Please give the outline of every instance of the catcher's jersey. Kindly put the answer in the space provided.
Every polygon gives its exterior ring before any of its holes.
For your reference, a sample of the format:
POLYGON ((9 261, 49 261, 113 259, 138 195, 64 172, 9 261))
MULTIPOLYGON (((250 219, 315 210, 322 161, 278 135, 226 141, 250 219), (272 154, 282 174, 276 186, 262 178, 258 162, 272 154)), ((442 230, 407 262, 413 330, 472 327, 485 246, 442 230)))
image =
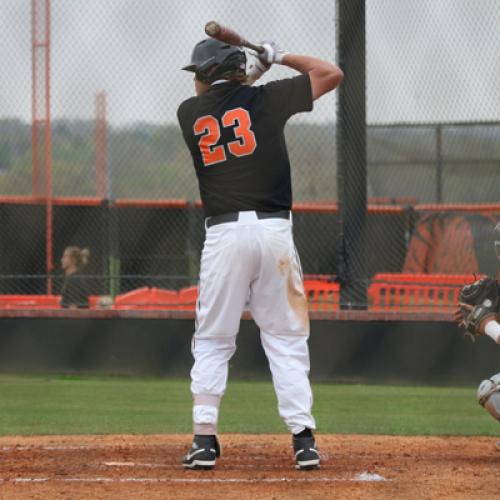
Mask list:
POLYGON ((188 99, 181 104, 178 110, 178 119, 187 145, 191 153, 199 183, 200 193, 206 216, 213 216, 230 212, 255 210, 271 212, 291 208, 292 200, 290 166, 284 135, 284 125, 293 114, 312 110, 313 104, 310 77, 306 74, 271 82, 261 86, 247 86, 235 81, 213 84, 205 94, 188 99))

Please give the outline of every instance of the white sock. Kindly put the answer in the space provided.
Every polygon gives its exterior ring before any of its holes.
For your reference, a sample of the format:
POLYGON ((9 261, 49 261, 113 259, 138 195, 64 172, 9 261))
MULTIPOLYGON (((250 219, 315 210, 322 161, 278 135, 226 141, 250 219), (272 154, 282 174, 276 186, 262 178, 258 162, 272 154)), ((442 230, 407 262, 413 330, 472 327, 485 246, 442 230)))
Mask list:
POLYGON ((486 335, 490 336, 497 344, 500 344, 500 324, 496 321, 492 320, 487 323, 485 327, 485 331, 486 335))

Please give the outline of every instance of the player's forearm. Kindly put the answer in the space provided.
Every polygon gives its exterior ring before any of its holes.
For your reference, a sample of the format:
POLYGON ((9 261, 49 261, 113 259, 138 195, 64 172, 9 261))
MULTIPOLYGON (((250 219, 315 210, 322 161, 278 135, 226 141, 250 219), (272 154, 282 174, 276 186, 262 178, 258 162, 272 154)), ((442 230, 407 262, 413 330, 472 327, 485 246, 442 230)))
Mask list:
POLYGON ((335 73, 342 76, 343 74, 339 67, 333 63, 320 59, 315 57, 290 53, 286 53, 281 60, 281 64, 288 66, 302 73, 309 73, 313 71, 324 73, 335 73))
POLYGON ((313 99, 316 99, 322 95, 336 88, 341 82, 343 78, 343 71, 335 64, 318 58, 290 53, 286 53, 283 57, 281 63, 298 71, 304 74, 310 74, 313 95, 313 99))
POLYGON ((500 325, 497 321, 493 320, 487 323, 484 328, 485 328, 485 334, 489 336, 498 344, 500 344, 500 325))

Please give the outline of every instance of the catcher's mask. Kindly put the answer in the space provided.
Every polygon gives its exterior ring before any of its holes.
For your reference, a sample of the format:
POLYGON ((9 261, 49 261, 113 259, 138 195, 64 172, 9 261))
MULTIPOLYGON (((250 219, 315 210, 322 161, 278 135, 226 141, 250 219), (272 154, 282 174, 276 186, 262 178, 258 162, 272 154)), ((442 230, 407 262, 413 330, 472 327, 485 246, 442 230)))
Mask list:
POLYGON ((495 226, 494 231, 494 245, 497 258, 500 262, 500 222, 495 226))
POLYGON ((227 79, 232 77, 241 78, 245 77, 246 61, 246 54, 241 48, 222 42, 212 38, 207 38, 196 44, 193 51, 190 64, 181 69, 194 72, 197 79, 204 83, 209 84, 219 79, 227 79))

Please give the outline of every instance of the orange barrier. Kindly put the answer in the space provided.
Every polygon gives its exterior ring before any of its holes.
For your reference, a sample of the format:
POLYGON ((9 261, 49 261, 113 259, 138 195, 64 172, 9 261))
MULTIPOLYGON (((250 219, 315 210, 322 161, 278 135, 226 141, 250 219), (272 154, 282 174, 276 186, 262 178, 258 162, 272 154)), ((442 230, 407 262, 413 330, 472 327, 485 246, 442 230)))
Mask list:
POLYGON ((23 295, 0 295, 0 309, 56 309, 60 308, 60 303, 61 297, 56 295, 31 295, 25 294, 23 295))
MULTIPOLYGON (((52 197, 51 200, 54 205, 65 206, 73 205, 80 206, 98 206, 103 205, 104 199, 96 197, 52 197)), ((11 204, 34 205, 41 205, 47 203, 47 198, 41 196, 37 197, 26 195, 5 195, 0 197, 0 204, 11 204)))
POLYGON ((198 296, 198 286, 194 285, 194 286, 187 287, 180 290, 179 293, 178 303, 179 303, 178 309, 183 310, 195 310, 198 296))
POLYGON ((169 309, 177 309, 178 303, 178 292, 173 290, 167 290, 154 287, 144 287, 119 295, 115 298, 114 305, 114 309, 123 310, 137 309, 142 310, 169 309))
POLYGON ((402 284, 390 283, 373 283, 368 289, 368 293, 370 304, 369 308, 378 311, 382 310, 391 311, 398 310, 402 311, 425 312, 436 312, 455 308, 459 298, 461 286, 429 285, 402 284))
POLYGON ((143 287, 121 294, 120 294, 115 297, 114 306, 115 309, 129 309, 137 305, 141 304, 145 304, 149 298, 149 287, 143 287))
POLYGON ((101 296, 96 295, 92 295, 90 296, 89 297, 89 308, 92 309, 98 309, 100 308, 100 304, 101 296))
MULTIPOLYGON (((61 299, 61 295, 43 295, 27 294, 23 295, 15 294, 10 295, 0 295, 0 309, 21 309, 25 310, 34 309, 57 309, 61 308, 60 303, 61 299)), ((99 309, 100 307, 99 303, 101 296, 93 295, 89 297, 89 305, 90 309, 99 309)))
MULTIPOLYGON (((369 309, 376 311, 430 312, 449 311, 457 305, 461 286, 473 281, 474 277, 470 275, 419 274, 401 273, 380 273, 375 275, 372 284, 368 287, 369 309)), ((114 303, 104 308, 120 310, 176 310, 195 311, 199 291, 197 286, 189 286, 178 291, 162 289, 154 287, 144 287, 116 296, 114 303)), ((310 311, 340 311, 340 284, 318 279, 305 279, 304 284, 310 311)), ((60 296, 52 295, 0 295, 0 309, 60 309, 60 296)), ((100 296, 89 296, 90 309, 99 309, 100 296)))
POLYGON ((476 277, 471 274, 440 274, 418 273, 376 273, 373 278, 372 282, 398 283, 407 284, 429 284, 452 285, 463 285, 474 281, 477 279, 484 277, 484 275, 476 275, 476 277))
MULTIPOLYGON (((372 282, 403 283, 435 284, 450 285, 462 285, 473 282, 486 276, 482 274, 474 274, 470 273, 466 274, 423 273, 377 273, 372 277, 372 282)), ((326 282, 331 282, 335 279, 336 275, 328 274, 304 274, 305 282, 315 280, 326 282)))
POLYGON ((164 209, 179 208, 186 209, 189 205, 188 201, 185 199, 118 199, 113 202, 113 206, 120 208, 166 208, 164 209))
POLYGON ((339 284, 316 280, 304 280, 304 286, 308 300, 310 310, 315 311, 326 311, 339 310, 340 296, 340 288, 339 284))
POLYGON ((454 309, 459 299, 460 289, 464 284, 472 282, 482 276, 474 276, 470 274, 438 274, 416 273, 378 273, 373 278, 373 282, 368 289, 370 308, 374 310, 391 310, 433 312, 454 309))
MULTIPOLYGON (((454 275, 434 274, 386 273, 379 273, 374 276, 373 283, 368 287, 369 309, 376 311, 436 312, 453 310, 458 302, 460 290, 463 285, 474 280, 472 275, 458 274, 454 275)), ((310 311, 335 311, 340 309, 340 288, 338 284, 322 280, 305 280, 304 284, 308 298, 310 311)))
MULTIPOLYGON (((378 212, 382 211, 395 212, 402 212, 408 204, 417 212, 460 212, 485 213, 500 212, 500 203, 464 203, 418 204, 415 197, 368 197, 368 212, 378 212)), ((191 202, 186 199, 118 199, 113 201, 112 206, 119 207, 150 208, 187 208, 191 205, 200 209, 203 205, 199 199, 191 202)), ((295 203, 292 210, 299 212, 313 212, 334 213, 338 212, 338 202, 331 200, 324 200, 320 201, 295 203)), ((98 197, 70 196, 51 197, 53 204, 60 205, 99 206, 108 200, 98 197)), ((0 204, 46 204, 47 198, 40 196, 36 197, 29 195, 1 195, 0 204)))

